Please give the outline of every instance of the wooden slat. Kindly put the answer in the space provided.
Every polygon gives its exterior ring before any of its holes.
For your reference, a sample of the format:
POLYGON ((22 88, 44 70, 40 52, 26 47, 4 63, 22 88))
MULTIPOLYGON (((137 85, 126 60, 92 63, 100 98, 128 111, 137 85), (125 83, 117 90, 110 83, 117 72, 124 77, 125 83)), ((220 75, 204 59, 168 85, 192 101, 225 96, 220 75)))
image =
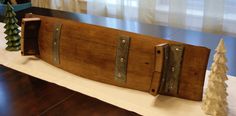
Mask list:
POLYGON ((160 84, 160 82, 162 74, 163 67, 164 61, 164 46, 168 45, 166 44, 159 44, 161 45, 157 45, 155 48, 155 69, 153 73, 153 76, 151 84, 149 91, 149 93, 151 93, 153 95, 157 95, 159 90, 158 91, 160 84))
MULTIPOLYGON (((155 46, 159 44, 165 43, 170 44, 179 44, 179 42, 171 41, 160 38, 150 37, 152 36, 142 35, 138 34, 99 26, 62 19, 37 15, 33 15, 33 17, 39 17, 42 21, 40 30, 39 39, 40 58, 47 62, 52 64, 52 43, 53 25, 56 23, 62 23, 60 49, 60 64, 54 66, 58 67, 70 72, 90 79, 123 87, 135 89, 149 92, 153 78, 153 73, 155 70, 154 63, 155 65, 155 46), (116 49, 118 40, 117 38, 121 35, 129 36, 132 40, 130 44, 130 49, 128 58, 128 62, 127 77, 126 83, 118 83, 114 78, 115 59, 116 49)), ((183 64, 181 72, 180 81, 180 86, 179 95, 175 96, 194 100, 201 100, 203 80, 204 80, 207 63, 210 50, 208 48, 184 44, 185 50, 183 58, 183 64), (193 85, 194 83, 194 87, 185 88, 184 86, 193 85), (197 73, 192 75, 193 71, 197 73)))
POLYGON ((201 47, 197 49, 196 50, 194 46, 188 46, 188 49, 185 49, 185 53, 183 59, 182 68, 179 85, 179 97, 184 98, 197 100, 201 100, 202 98, 202 92, 204 92, 199 90, 203 90, 204 80, 206 70, 207 66, 206 65, 208 61, 209 53, 206 49, 201 47))

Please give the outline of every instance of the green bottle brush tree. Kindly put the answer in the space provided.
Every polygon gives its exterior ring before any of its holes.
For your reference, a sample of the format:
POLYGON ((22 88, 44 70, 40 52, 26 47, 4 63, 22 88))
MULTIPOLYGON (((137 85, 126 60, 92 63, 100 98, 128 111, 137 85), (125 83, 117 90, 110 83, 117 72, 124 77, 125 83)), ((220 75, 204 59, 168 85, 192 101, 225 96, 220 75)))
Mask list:
POLYGON ((19 26, 17 24, 18 20, 16 18, 16 14, 13 10, 13 7, 9 4, 11 3, 7 3, 7 4, 4 22, 6 25, 3 27, 7 30, 4 32, 7 36, 5 38, 7 41, 7 45, 6 50, 11 51, 19 51, 20 49, 20 38, 21 38, 19 34, 20 33, 19 26))

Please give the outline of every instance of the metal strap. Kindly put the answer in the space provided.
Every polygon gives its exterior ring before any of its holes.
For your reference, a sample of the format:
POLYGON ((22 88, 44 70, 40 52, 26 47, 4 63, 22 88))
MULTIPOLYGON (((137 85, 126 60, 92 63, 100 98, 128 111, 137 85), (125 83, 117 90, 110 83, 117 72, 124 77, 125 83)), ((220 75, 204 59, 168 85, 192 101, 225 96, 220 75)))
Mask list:
POLYGON ((59 57, 60 54, 60 50, 59 52, 60 47, 59 49, 60 43, 60 37, 62 24, 55 24, 54 29, 53 38, 52 47, 53 59, 52 60, 54 64, 60 64, 60 55, 59 57))
POLYGON ((164 65, 164 69, 162 73, 161 85, 160 86, 159 93, 163 94, 172 95, 177 95, 178 93, 179 82, 180 70, 181 72, 182 59, 184 50, 184 46, 182 45, 169 45, 169 47, 165 48, 165 56, 164 65))
POLYGON ((125 36, 121 36, 118 40, 118 43, 116 53, 116 57, 115 72, 115 80, 121 82, 126 82, 127 68, 128 58, 130 43, 130 39, 131 41, 130 37, 125 36))

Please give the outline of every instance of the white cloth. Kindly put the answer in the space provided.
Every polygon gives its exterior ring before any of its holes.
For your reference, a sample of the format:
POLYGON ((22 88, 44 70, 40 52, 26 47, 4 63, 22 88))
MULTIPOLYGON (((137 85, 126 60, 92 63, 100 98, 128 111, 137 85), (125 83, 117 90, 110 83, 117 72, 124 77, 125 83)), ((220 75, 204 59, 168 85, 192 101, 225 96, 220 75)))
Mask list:
MULTIPOLYGON (((0 22, 0 63, 6 66, 27 74, 31 75, 35 77, 70 89, 87 95, 93 97, 125 109, 136 112, 142 115, 149 116, 205 116, 201 108, 201 102, 192 101, 178 98, 159 95, 160 96, 153 96, 146 92, 128 89, 115 86, 94 81, 74 75, 72 74, 57 68, 43 61, 32 56, 21 56, 19 52, 10 52, 5 50, 6 45, 6 41, 4 38, 4 31, 3 27, 4 25, 0 22)), ((235 102, 236 96, 235 90, 236 86, 236 77, 229 76, 228 85, 228 89, 229 97, 228 95, 229 111, 230 116, 236 116, 236 106, 235 102)))
POLYGON ((148 23, 166 25, 181 28, 197 30, 208 32, 219 33, 219 34, 226 33, 236 34, 236 7, 234 7, 236 4, 236 0, 88 0, 88 10, 87 8, 89 14, 99 15, 118 18, 142 21, 148 23))

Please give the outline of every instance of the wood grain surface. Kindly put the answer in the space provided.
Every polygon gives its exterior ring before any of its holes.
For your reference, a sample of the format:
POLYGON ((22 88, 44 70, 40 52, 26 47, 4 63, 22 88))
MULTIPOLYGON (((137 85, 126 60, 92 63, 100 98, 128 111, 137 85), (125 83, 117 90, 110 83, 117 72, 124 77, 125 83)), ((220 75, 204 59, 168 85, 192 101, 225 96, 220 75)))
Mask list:
POLYGON ((139 114, 137 114, 101 101, 97 99, 81 94, 49 82, 43 81, 33 77, 17 71, 11 69, 4 66, 0 65, 0 93, 1 91, 0 98, 1 96, 0 103, 0 116, 35 116, 37 115, 44 116, 50 115, 49 116, 98 116, 135 116, 139 114))
MULTIPOLYGON (((219 41, 223 38, 224 39, 227 51, 226 57, 228 58, 228 67, 229 69, 227 73, 229 75, 236 76, 236 70, 235 72, 236 66, 236 54, 235 56, 236 50, 236 37, 235 35, 225 34, 216 34, 203 32, 199 31, 195 31, 190 29, 184 29, 171 27, 169 26, 155 25, 134 21, 123 20, 119 19, 106 17, 96 16, 86 14, 76 13, 51 9, 35 7, 31 7, 20 11, 16 12, 19 23, 20 24, 22 18, 25 17, 25 14, 30 13, 47 16, 54 17, 62 18, 64 19, 78 21, 89 24, 103 26, 117 29, 136 33, 153 36, 153 37, 157 37, 164 38, 168 40, 172 40, 192 45, 200 46, 204 46, 210 48, 212 52, 211 51, 208 63, 208 71, 211 67, 211 65, 213 61, 214 51, 215 47, 217 46, 219 41)), ((1 15, 0 17, 0 21, 2 21, 1 15)))
MULTIPOLYGON (((155 46, 163 43, 174 44, 183 44, 183 43, 176 42, 150 36, 109 28, 68 20, 31 14, 27 17, 37 17, 41 18, 41 25, 39 39, 40 58, 51 64, 77 75, 98 81, 115 85, 149 92, 152 89, 156 90, 159 88, 151 88, 152 78, 155 71, 155 46), (115 61, 118 38, 123 35, 131 38, 129 55, 128 58, 127 78, 126 83, 122 83, 115 81, 114 76, 115 61), (53 64, 52 59, 52 47, 53 27, 58 23, 62 24, 60 43, 60 64, 53 64)), ((209 54, 210 50, 208 48, 184 44, 185 49, 182 65, 180 80, 178 97, 194 100, 201 100, 205 74, 209 54)))

